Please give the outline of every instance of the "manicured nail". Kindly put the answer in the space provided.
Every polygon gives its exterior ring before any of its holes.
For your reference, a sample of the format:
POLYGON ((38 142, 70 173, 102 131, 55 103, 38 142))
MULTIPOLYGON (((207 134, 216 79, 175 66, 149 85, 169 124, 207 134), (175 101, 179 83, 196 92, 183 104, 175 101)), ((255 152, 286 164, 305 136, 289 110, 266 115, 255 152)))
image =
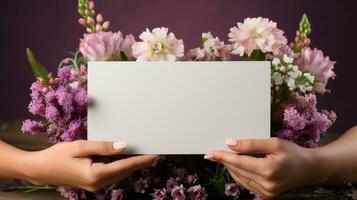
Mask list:
POLYGON ((113 144, 113 148, 117 150, 118 149, 124 149, 126 146, 126 142, 125 142, 117 141, 119 142, 114 142, 113 144))
POLYGON ((237 146, 238 144, 238 140, 234 139, 226 139, 225 142, 226 145, 231 146, 237 146))
POLYGON ((209 154, 209 153, 205 155, 204 158, 204 159, 211 160, 215 157, 214 156, 213 154, 209 154))

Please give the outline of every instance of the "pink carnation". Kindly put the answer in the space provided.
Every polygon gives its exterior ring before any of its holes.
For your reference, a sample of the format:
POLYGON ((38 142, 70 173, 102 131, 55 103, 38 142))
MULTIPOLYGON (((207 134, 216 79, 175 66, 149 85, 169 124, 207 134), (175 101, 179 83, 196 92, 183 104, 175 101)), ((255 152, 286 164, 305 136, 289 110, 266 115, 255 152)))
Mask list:
POLYGON ((315 85, 315 89, 317 85, 318 87, 318 92, 321 91, 322 93, 325 91, 324 89, 329 79, 335 77, 335 73, 333 71, 334 66, 335 62, 334 61, 330 61, 329 57, 324 57, 324 56, 323 52, 315 48, 313 50, 309 47, 303 49, 301 55, 297 60, 296 62, 299 67, 300 70, 304 72, 308 72, 314 75, 315 76, 315 80, 320 84, 315 85))
POLYGON ((267 18, 257 17, 259 18, 246 18, 243 23, 237 23, 237 26, 231 28, 228 36, 230 41, 233 42, 234 48, 233 52, 236 52, 236 50, 241 50, 237 52, 241 52, 244 48, 244 51, 249 57, 254 50, 260 50, 265 53, 268 52, 273 52, 275 56, 280 54, 280 49, 287 44, 287 40, 285 36, 283 31, 277 28, 277 24, 267 18))
POLYGON ((123 42, 123 38, 121 32, 114 33, 112 32, 97 32, 99 33, 85 34, 84 33, 84 38, 80 40, 80 49, 81 53, 91 61, 100 61, 111 60, 114 55, 120 52, 121 43, 123 42))

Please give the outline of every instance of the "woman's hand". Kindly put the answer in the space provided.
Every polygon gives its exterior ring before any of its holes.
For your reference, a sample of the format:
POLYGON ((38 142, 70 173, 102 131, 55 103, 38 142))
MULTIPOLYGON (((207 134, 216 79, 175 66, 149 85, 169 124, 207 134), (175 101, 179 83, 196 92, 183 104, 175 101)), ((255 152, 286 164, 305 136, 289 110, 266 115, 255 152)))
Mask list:
POLYGON ((317 184, 322 182, 327 178, 322 176, 323 172, 316 172, 321 169, 319 160, 314 150, 301 147, 293 143, 277 138, 270 139, 242 140, 227 139, 226 144, 230 149, 238 153, 266 153, 266 157, 262 158, 258 158, 246 155, 240 155, 232 152, 216 151, 212 151, 205 155, 206 159, 222 163, 226 167, 233 178, 238 184, 265 199, 269 199, 284 191, 294 187, 311 184, 317 184))
POLYGON ((117 182, 128 175, 132 172, 153 162, 159 156, 151 155, 137 156, 112 162, 107 164, 101 163, 96 163, 92 161, 91 156, 96 155, 107 156, 119 154, 124 151, 126 145, 122 142, 113 143, 111 142, 97 142, 80 140, 78 141, 60 143, 42 151, 26 153, 24 157, 26 161, 21 163, 27 163, 27 165, 20 168, 24 173, 25 179, 37 185, 57 185, 81 188, 93 192, 103 187, 117 182))

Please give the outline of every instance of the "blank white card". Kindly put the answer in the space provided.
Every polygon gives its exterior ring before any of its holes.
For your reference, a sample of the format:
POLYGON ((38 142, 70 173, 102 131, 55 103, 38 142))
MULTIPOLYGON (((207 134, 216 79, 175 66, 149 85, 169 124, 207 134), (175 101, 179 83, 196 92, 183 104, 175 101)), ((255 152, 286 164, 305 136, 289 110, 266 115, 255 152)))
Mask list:
POLYGON ((203 154, 210 150, 228 150, 223 141, 227 138, 247 139, 252 138, 270 138, 270 62, 256 62, 232 61, 230 62, 89 62, 88 71, 88 89, 89 97, 93 102, 88 111, 88 139, 104 141, 127 141, 127 152, 131 154, 203 154))

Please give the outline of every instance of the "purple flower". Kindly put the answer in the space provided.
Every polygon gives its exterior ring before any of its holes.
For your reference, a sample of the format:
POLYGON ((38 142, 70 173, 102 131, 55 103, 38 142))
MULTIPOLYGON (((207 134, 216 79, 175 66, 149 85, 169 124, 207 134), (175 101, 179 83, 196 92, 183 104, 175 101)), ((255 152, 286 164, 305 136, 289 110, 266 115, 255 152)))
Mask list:
POLYGON ((171 192, 171 196, 173 199, 174 200, 184 200, 185 198, 184 189, 183 185, 179 185, 181 186, 174 186, 171 192))
POLYGON ((228 196, 232 196, 236 197, 240 195, 240 192, 237 184, 233 183, 229 183, 225 185, 225 195, 228 196))
POLYGON ((29 106, 29 110, 33 115, 37 115, 44 116, 45 114, 45 106, 42 100, 43 99, 34 99, 30 102, 29 106))
POLYGON ((154 193, 151 193, 151 195, 153 198, 153 200, 162 200, 166 198, 166 192, 165 188, 161 189, 154 189, 154 193))
POLYGON ((187 191, 189 194, 190 199, 193 200, 205 200, 207 197, 207 195, 205 191, 205 188, 200 185, 194 185, 196 186, 191 186, 187 191))
POLYGON ((78 195, 78 191, 74 189, 62 187, 59 187, 57 191, 60 192, 61 195, 68 200, 77 200, 79 199, 78 195))
POLYGON ((67 130, 66 131, 62 133, 61 138, 64 141, 72 141, 82 138, 79 136, 82 136, 86 131, 85 126, 84 128, 84 123, 82 120, 78 119, 71 122, 70 123, 67 130))
POLYGON ((171 192, 174 187, 177 186, 178 186, 178 182, 172 177, 171 177, 167 180, 166 185, 166 190, 167 192, 171 192))
POLYGON ((307 120, 303 117, 305 116, 300 115, 297 110, 293 107, 289 107, 284 110, 284 122, 286 125, 286 126, 290 127, 295 130, 300 130, 304 128, 307 122, 307 120))
POLYGON ((45 115, 47 119, 56 119, 58 118, 60 113, 58 109, 54 106, 52 105, 50 105, 46 107, 45 111, 45 115))
POLYGON ((112 190, 111 195, 111 200, 122 200, 124 197, 124 190, 122 189, 114 189, 116 190, 112 190))
POLYGON ((46 127, 41 123, 43 122, 32 121, 28 119, 24 121, 21 129, 23 133, 24 132, 29 132, 35 134, 44 134, 46 131, 46 127))
POLYGON ((288 140, 293 142, 297 140, 297 135, 293 130, 289 129, 284 129, 279 131, 278 130, 277 135, 278 137, 283 139, 288 140))
POLYGON ((141 178, 137 180, 134 185, 134 190, 135 192, 144 194, 146 189, 149 187, 148 184, 147 180, 146 180, 142 178, 141 178))
POLYGON ((65 85, 69 83, 70 81, 71 76, 71 72, 69 68, 67 67, 63 67, 59 69, 58 74, 58 79, 60 84, 65 85))

